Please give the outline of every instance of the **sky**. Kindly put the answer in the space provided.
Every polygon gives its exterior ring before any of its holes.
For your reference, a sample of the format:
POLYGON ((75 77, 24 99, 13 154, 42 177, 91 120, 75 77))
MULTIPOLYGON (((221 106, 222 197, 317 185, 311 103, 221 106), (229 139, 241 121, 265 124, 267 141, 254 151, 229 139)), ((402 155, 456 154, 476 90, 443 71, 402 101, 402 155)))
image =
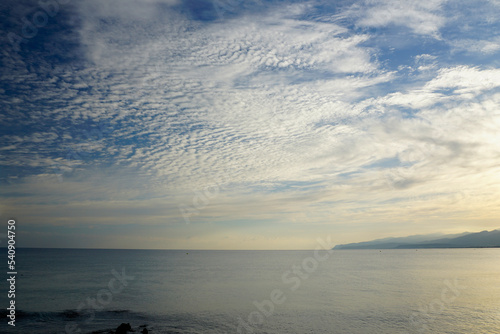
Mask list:
POLYGON ((392 1, 136 0, 72 0, 18 1, 10 0, 1 2, 0 105, 0 220, 16 219, 18 245, 24 247, 126 248, 157 249, 314 249, 318 238, 330 237, 333 244, 416 234, 473 232, 500 228, 500 1, 392 1))

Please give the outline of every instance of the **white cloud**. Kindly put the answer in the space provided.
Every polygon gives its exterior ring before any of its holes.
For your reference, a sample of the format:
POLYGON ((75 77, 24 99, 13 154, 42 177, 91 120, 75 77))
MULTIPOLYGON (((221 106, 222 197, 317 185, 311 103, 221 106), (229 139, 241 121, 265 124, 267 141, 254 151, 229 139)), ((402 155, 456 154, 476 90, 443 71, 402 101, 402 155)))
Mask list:
POLYGON ((391 25, 402 26, 407 27, 417 34, 428 35, 435 37, 439 37, 439 31, 444 25, 446 21, 442 11, 442 5, 445 1, 441 0, 425 1, 409 1, 393 0, 389 1, 381 0, 375 1, 367 1, 362 5, 357 4, 352 7, 353 14, 359 16, 358 24, 362 26, 373 27, 383 27, 391 25))
POLYGON ((390 94, 380 100, 380 102, 390 105, 401 106, 412 108, 416 110, 430 107, 438 103, 463 103, 463 100, 469 100, 477 97, 484 92, 500 87, 500 70, 496 69, 481 70, 477 68, 464 66, 449 68, 442 68, 437 72, 437 76, 420 87, 415 88, 408 92, 398 92, 390 94))
POLYGON ((487 55, 493 54, 500 50, 500 37, 489 40, 462 39, 452 41, 451 44, 456 50, 460 51, 464 51, 468 53, 481 53, 487 55))
POLYGON ((484 91, 492 89, 500 86, 500 69, 496 69, 482 70, 465 66, 459 66, 459 67, 440 70, 437 78, 428 83, 424 86, 424 90, 436 91, 446 89, 454 89, 454 93, 460 95, 471 94, 474 96, 484 91))
MULTIPOLYGON (((148 145, 120 146, 116 158, 138 168, 143 172, 161 175, 173 187, 193 188, 202 181, 208 171, 219 174, 234 171, 235 182, 262 182, 292 179, 302 174, 303 153, 310 156, 314 143, 330 139, 322 124, 345 122, 359 113, 347 103, 364 95, 359 90, 390 80, 391 74, 377 69, 377 64, 370 61, 370 50, 360 46, 369 36, 346 35, 347 30, 335 24, 310 22, 291 18, 290 11, 281 9, 262 17, 250 16, 203 26, 192 25, 187 33, 186 21, 173 14, 175 19, 162 27, 164 33, 150 38, 141 30, 122 35, 129 22, 118 12, 115 29, 103 30, 93 18, 83 24, 82 40, 121 41, 117 44, 111 43, 102 48, 90 43, 84 43, 90 60, 98 66, 100 75, 108 75, 104 85, 94 81, 95 73, 82 74, 97 93, 106 92, 106 102, 86 102, 85 95, 73 99, 73 103, 91 103, 93 118, 125 122, 126 127, 117 127, 112 135, 116 142, 126 139, 137 140, 144 136, 148 145), (130 33, 140 40, 140 45, 129 44, 130 33), (128 52, 121 52, 126 44, 128 52), (348 73, 349 77, 337 76, 348 73), (246 172, 240 175, 242 167, 246 172)), ((291 6, 296 16, 303 10, 302 6, 291 6)), ((103 11, 100 16, 113 15, 110 11, 103 11)))

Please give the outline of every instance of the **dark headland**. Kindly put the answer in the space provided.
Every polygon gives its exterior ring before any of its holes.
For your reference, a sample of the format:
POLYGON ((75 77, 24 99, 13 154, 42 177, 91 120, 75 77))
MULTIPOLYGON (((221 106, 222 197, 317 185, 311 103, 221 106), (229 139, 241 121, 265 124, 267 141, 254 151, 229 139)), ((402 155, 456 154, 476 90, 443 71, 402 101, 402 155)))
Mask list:
POLYGON ((484 231, 476 233, 470 233, 468 232, 456 235, 444 235, 440 234, 424 235, 420 235, 398 238, 387 238, 364 242, 336 245, 333 249, 337 250, 358 249, 413 249, 436 248, 493 248, 500 247, 500 229, 490 231, 484 231))

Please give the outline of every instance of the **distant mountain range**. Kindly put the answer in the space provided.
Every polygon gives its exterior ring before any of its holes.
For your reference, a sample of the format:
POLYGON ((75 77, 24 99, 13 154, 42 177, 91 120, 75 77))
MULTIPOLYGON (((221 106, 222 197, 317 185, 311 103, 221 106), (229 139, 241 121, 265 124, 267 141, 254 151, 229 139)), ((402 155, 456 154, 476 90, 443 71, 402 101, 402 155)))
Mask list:
POLYGON ((500 247, 500 230, 495 230, 491 231, 484 231, 476 233, 471 233, 467 232, 460 234, 452 234, 448 235, 440 234, 418 235, 398 238, 387 238, 364 242, 340 245, 336 245, 333 249, 337 250, 356 249, 405 249, 438 248, 473 248, 496 247, 500 247))

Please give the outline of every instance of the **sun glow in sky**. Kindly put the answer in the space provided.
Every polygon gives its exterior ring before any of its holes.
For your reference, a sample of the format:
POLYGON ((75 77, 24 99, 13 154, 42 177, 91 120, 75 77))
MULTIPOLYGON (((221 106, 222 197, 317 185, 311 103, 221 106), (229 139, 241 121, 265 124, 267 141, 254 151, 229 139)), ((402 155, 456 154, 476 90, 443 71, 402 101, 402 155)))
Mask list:
POLYGON ((2 36, 0 99, 0 216, 4 222, 15 216, 19 231, 18 244, 27 247, 65 247, 207 249, 314 249, 317 238, 329 235, 334 243, 356 242, 381 237, 440 232, 449 233, 499 228, 500 210, 500 1, 351 1, 127 0, 45 1, 8 1, 2 2, 0 31, 2 36))

